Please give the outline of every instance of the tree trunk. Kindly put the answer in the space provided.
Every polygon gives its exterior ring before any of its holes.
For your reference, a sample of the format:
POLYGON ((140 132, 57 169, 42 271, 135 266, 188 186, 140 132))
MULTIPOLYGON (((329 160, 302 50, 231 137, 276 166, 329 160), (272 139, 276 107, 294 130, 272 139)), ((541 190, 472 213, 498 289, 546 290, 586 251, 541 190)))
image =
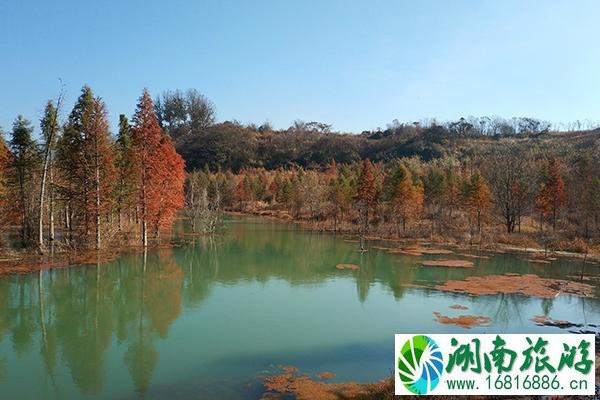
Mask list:
POLYGON ((39 199, 38 206, 39 207, 38 214, 38 222, 37 243, 38 249, 42 254, 44 251, 43 228, 44 196, 45 198, 45 188, 48 170, 49 160, 49 143, 47 143, 45 152, 44 157, 44 161, 42 175, 41 179, 39 199))
POLYGON ((101 218, 100 213, 100 177, 98 161, 98 154, 96 154, 95 179, 95 207, 96 205, 95 214, 95 223, 96 237, 95 244, 96 250, 99 250, 101 246, 101 242, 100 221, 101 218))
POLYGON ((49 222, 49 241, 51 245, 54 243, 55 237, 55 233, 54 210, 54 189, 53 164, 51 158, 49 168, 49 222))
POLYGON ((147 209, 146 186, 146 175, 144 170, 142 176, 141 182, 142 188, 142 208, 141 213, 142 221, 141 226, 142 232, 142 244, 145 249, 148 244, 147 229, 147 209))
POLYGON ((23 167, 19 167, 19 189, 20 195, 21 217, 21 243, 24 248, 26 244, 26 231, 28 222, 27 217, 27 210, 25 196, 24 174, 22 170, 23 167))

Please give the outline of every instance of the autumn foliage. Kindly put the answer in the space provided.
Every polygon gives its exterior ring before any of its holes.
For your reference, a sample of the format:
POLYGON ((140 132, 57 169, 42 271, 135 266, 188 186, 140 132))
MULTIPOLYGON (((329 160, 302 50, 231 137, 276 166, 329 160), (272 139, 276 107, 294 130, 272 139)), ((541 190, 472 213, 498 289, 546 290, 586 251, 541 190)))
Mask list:
POLYGON ((557 214, 564 205, 566 200, 565 185, 561 176, 559 162, 554 158, 550 158, 547 163, 544 169, 536 201, 536 206, 543 216, 550 217, 553 229, 553 231, 556 227, 557 214))
POLYGON ((145 90, 141 97, 131 127, 124 114, 119 117, 119 131, 116 139, 112 136, 106 105, 88 86, 84 86, 65 122, 60 124, 59 117, 62 94, 57 103, 49 101, 40 123, 41 135, 40 143, 35 139, 34 128, 29 121, 20 116, 15 121, 8 147, 0 135, 0 225, 17 224, 20 234, 22 247, 35 247, 42 252, 58 243, 71 249, 90 248, 99 249, 137 239, 136 232, 139 226, 143 245, 148 245, 148 231, 158 241, 161 232, 171 228, 178 210, 184 206, 184 189, 185 175, 184 162, 175 149, 169 136, 164 133, 156 117, 155 108, 149 93, 145 90))
POLYGON ((141 232, 143 245, 147 245, 148 230, 153 228, 158 237, 161 228, 171 227, 177 210, 184 206, 184 198, 183 189, 185 177, 183 160, 176 152, 169 137, 164 133, 157 120, 154 105, 149 93, 145 90, 140 99, 133 119, 132 138, 132 144, 130 148, 130 158, 133 164, 134 186, 134 195, 141 222, 141 232))
POLYGON ((0 217, 0 228, 6 224, 10 221, 10 216, 8 210, 8 205, 9 201, 8 194, 9 189, 8 184, 8 171, 11 159, 11 155, 8 149, 0 132, 0 210, 2 211, 2 215, 0 217))

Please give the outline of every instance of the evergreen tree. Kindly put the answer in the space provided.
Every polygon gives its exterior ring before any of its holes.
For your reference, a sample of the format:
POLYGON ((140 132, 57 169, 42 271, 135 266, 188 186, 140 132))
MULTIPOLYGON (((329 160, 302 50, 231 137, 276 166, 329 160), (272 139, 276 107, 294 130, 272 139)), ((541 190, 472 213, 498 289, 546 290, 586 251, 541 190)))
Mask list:
POLYGON ((119 230, 122 230, 122 220, 124 211, 129 209, 131 206, 133 187, 132 174, 133 162, 130 150, 132 144, 131 129, 129 122, 126 116, 122 114, 119 117, 119 130, 116 142, 116 149, 115 154, 116 158, 117 178, 115 191, 116 203, 116 208, 119 230))
POLYGON ((64 133, 59 143, 59 160, 61 172, 64 179, 63 193, 66 199, 67 207, 67 214, 66 223, 70 239, 72 239, 73 231, 77 230, 81 242, 86 245, 91 238, 93 232, 95 248, 101 248, 102 222, 110 211, 112 203, 112 187, 114 176, 114 155, 110 137, 108 120, 104 103, 100 98, 95 98, 90 88, 85 85, 75 105, 64 128, 64 133))
POLYGON ((28 120, 19 115, 13 124, 12 137, 10 143, 10 148, 13 155, 12 162, 12 181, 18 192, 18 206, 21 224, 21 240, 23 247, 32 243, 34 232, 34 180, 35 172, 39 159, 36 143, 32 136, 33 132, 33 128, 28 120))
POLYGON ((64 203, 64 222, 67 233, 67 238, 71 243, 74 239, 74 234, 83 227, 87 231, 89 227, 89 216, 87 212, 81 213, 81 210, 89 210, 90 206, 87 202, 89 198, 90 185, 89 176, 86 170, 84 138, 86 134, 84 130, 89 123, 90 116, 94 101, 94 97, 90 87, 84 86, 73 108, 63 129, 63 134, 60 138, 57 145, 57 169, 59 173, 61 182, 59 189, 61 197, 64 203))
POLYGON ((114 176, 114 160, 113 147, 111 142, 107 114, 104 102, 99 98, 95 98, 85 128, 83 142, 84 147, 85 171, 86 176, 84 180, 92 183, 89 202, 86 198, 86 203, 92 206, 84 211, 93 215, 85 221, 92 219, 95 233, 95 248, 99 249, 102 245, 102 223, 110 211, 113 203, 112 180, 114 176))

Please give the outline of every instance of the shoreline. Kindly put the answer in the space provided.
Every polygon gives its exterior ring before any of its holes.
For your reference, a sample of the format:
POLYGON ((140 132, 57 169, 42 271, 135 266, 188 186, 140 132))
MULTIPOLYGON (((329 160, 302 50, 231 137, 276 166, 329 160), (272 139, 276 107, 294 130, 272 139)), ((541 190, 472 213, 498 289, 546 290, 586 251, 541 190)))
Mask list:
MULTIPOLYGON (((324 372, 311 375, 302 372, 293 366, 279 366, 280 373, 263 377, 264 392, 260 400, 282 400, 291 396, 297 400, 335 400, 339 399, 356 400, 396 400, 394 376, 381 379, 375 382, 359 383, 351 381, 343 382, 332 382, 331 379, 335 378, 335 372, 324 372)), ((508 397, 495 395, 487 396, 473 396, 463 395, 453 396, 429 395, 428 398, 435 399, 504 399, 508 397)), ((596 353, 596 394, 600 389, 600 355, 596 353)), ((513 397, 521 399, 542 399, 548 397, 539 395, 522 395, 513 397)), ((579 396, 583 399, 597 399, 595 394, 590 396, 579 396)), ((403 396, 403 398, 412 399, 422 398, 424 396, 403 396)))
MULTIPOLYGON (((487 252, 499 254, 508 253, 547 257, 554 256, 572 260, 584 260, 591 265, 600 265, 600 253, 585 253, 559 250, 549 250, 539 247, 519 246, 503 243, 486 244, 482 246, 474 245, 470 246, 447 240, 438 240, 430 238, 420 237, 416 238, 396 237, 389 235, 368 235, 364 236, 366 241, 379 241, 397 243, 401 243, 409 245, 421 245, 425 243, 435 244, 437 246, 463 251, 480 252, 487 252)), ((353 236, 359 236, 359 232, 355 229, 339 229, 335 231, 331 228, 325 226, 324 222, 331 223, 331 221, 313 221, 302 219, 295 219, 288 215, 285 216, 275 210, 264 210, 253 212, 248 212, 228 210, 223 214, 234 216, 256 216, 276 220, 282 222, 295 224, 306 230, 353 236)))
POLYGON ((145 248, 139 245, 129 245, 97 250, 93 249, 87 250, 64 250, 39 254, 34 250, 30 252, 16 252, 12 254, 4 254, 0 255, 0 277, 23 274, 28 274, 37 272, 48 269, 58 269, 102 264, 113 261, 123 256, 130 254, 139 254, 145 251, 165 249, 179 247, 185 245, 185 241, 180 240, 167 243, 155 244, 145 248))
MULTIPOLYGON (((15 274, 23 274, 32 273, 47 269, 64 268, 86 265, 93 265, 112 261, 126 254, 139 253, 145 251, 142 246, 132 244, 109 249, 93 250, 63 250, 52 253, 40 254, 33 250, 21 252, 14 251, 0 255, 0 277, 15 274)), ((545 262, 548 258, 559 257, 570 260, 584 261, 591 266, 600 266, 600 254, 592 253, 581 253, 557 250, 547 251, 542 248, 519 246, 501 243, 481 246, 474 245, 470 246, 442 239, 421 237, 417 238, 396 237, 389 235, 372 235, 365 235, 365 240, 369 242, 379 241, 414 246, 422 246, 426 244, 471 253, 485 252, 498 254, 507 253, 526 255, 534 258, 526 261, 535 262, 545 262)), ((253 212, 246 212, 230 210, 225 210, 222 214, 230 216, 247 217, 251 216, 274 220, 283 223, 292 223, 307 231, 322 232, 345 236, 347 240, 353 240, 360 234, 354 229, 343 228, 335 231, 330 227, 332 221, 316 221, 301 219, 295 219, 276 210, 264 210, 253 212)), ((179 247, 185 245, 188 238, 192 236, 202 236, 202 234, 192 234, 184 233, 167 243, 155 244, 146 248, 146 250, 179 247)))

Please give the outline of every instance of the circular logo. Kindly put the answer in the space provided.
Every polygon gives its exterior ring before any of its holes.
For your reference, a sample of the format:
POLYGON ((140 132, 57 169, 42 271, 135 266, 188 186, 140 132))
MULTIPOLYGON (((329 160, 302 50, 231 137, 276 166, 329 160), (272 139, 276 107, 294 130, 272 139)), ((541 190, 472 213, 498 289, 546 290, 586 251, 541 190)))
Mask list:
POLYGON ((400 380, 409 391, 415 394, 426 394, 432 391, 439 383, 443 370, 443 356, 436 342, 427 336, 421 335, 417 335, 406 341, 401 350, 397 361, 400 380))

